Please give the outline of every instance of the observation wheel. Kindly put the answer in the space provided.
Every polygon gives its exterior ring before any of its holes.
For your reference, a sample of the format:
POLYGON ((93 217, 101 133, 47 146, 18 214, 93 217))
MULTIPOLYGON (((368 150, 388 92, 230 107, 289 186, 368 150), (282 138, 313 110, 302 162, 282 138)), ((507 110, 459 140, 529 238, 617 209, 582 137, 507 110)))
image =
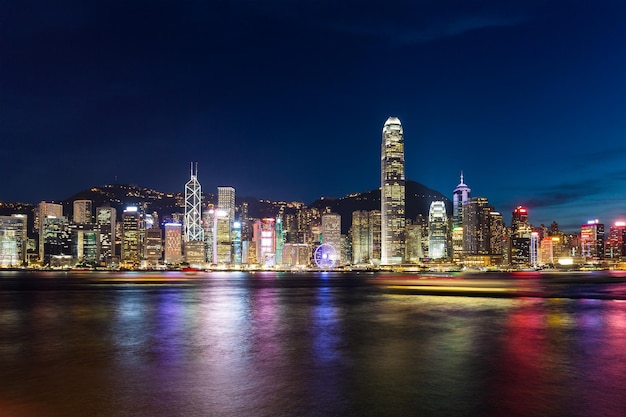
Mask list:
POLYGON ((333 268, 338 258, 337 254, 337 250, 331 245, 326 243, 321 245, 315 250, 314 257, 314 261, 318 268, 323 269, 329 269, 333 268))

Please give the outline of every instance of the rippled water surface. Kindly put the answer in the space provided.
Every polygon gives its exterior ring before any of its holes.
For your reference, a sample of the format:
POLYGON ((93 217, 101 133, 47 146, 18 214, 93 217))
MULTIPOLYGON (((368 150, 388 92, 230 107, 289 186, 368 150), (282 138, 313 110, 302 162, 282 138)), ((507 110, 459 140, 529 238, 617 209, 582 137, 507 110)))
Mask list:
POLYGON ((0 416, 513 416, 625 416, 626 407, 626 276, 590 274, 570 275, 504 275, 425 277, 394 275, 307 273, 296 274, 215 272, 186 275, 179 273, 34 273, 0 272, 0 416))

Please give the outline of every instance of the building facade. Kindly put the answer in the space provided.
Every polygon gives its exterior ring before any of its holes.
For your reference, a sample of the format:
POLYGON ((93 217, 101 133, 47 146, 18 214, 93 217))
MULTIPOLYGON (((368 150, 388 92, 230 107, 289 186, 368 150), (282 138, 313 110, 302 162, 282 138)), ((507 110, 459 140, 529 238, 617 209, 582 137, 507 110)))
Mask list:
POLYGON ((400 121, 397 117, 389 117, 384 125, 382 133, 381 166, 381 264, 386 265, 400 264, 404 262, 406 246, 405 191, 405 170, 404 147, 403 128, 400 121))

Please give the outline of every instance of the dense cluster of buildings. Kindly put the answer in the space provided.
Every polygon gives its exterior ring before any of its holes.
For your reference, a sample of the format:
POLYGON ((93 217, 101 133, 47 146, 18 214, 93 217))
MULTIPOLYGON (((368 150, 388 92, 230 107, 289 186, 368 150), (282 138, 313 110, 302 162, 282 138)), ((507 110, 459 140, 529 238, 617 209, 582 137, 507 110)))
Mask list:
POLYGON ((322 210, 295 203, 289 213, 281 208, 274 217, 250 218, 247 203, 236 204, 234 187, 218 187, 217 204, 206 204, 198 177, 198 167, 192 163, 190 179, 184 186, 184 201, 175 213, 149 213, 140 205, 118 210, 110 206, 94 207, 92 200, 73 200, 71 219, 64 212, 62 203, 41 202, 33 212, 0 216, 0 267, 162 269, 183 267, 237 269, 260 268, 287 269, 330 268, 484 268, 517 269, 582 265, 600 267, 617 267, 626 257, 626 222, 617 222, 605 230, 605 225, 594 219, 581 226, 580 233, 567 234, 560 231, 556 222, 549 226, 532 227, 526 207, 515 207, 507 227, 504 218, 484 197, 472 197, 461 172, 460 182, 453 191, 451 214, 444 201, 431 201, 429 212, 411 219, 406 217, 405 169, 403 128, 398 118, 390 117, 383 126, 381 153, 381 195, 380 210, 356 210, 348 220, 328 209, 322 210), (342 221, 350 222, 349 232, 342 235, 342 221))

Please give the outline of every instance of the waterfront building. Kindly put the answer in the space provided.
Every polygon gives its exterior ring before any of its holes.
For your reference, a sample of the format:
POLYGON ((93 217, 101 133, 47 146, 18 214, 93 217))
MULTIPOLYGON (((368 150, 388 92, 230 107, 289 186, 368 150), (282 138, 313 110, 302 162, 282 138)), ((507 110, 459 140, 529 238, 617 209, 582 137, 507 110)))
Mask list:
POLYGON ((428 223, 428 253, 430 259, 443 259, 448 257, 448 248, 447 244, 448 240, 448 221, 445 204, 443 201, 434 201, 430 204, 428 223))
POLYGON ((539 263, 543 265, 553 265, 558 263, 559 259, 564 255, 562 238, 558 235, 544 237, 541 241, 539 263))
MULTIPOLYGON (((282 262, 282 252, 285 242, 285 232, 283 228, 283 222, 282 215, 277 215, 275 225, 276 231, 275 229, 276 243, 276 263, 279 264, 282 262)), ((241 228, 240 226, 239 238, 241 241, 241 228)))
MULTIPOLYGON (((239 221, 234 221, 232 225, 231 237, 232 245, 232 264, 237 265, 241 265, 243 261, 243 257, 242 230, 242 223, 239 221)), ((278 236, 277 238, 277 246, 278 244, 278 236)), ((278 226, 277 228, 277 234, 278 232, 278 226)), ((282 250, 282 244, 281 247, 282 250)))
POLYGON ((145 266, 150 267, 156 267, 161 261, 163 254, 163 241, 161 228, 153 226, 145 229, 144 246, 144 256, 145 266))
POLYGON ((424 250, 423 237, 425 225, 419 222, 407 224, 406 239, 406 261, 409 263, 418 263, 426 257, 424 250))
POLYGON ((73 224, 89 224, 93 223, 93 202, 90 200, 75 200, 73 203, 73 224))
POLYGON ((219 186, 218 189, 218 204, 217 208, 220 210, 225 211, 228 217, 232 223, 235 219, 235 188, 228 186, 219 186))
POLYGON ((165 235, 164 242, 164 263, 168 265, 176 265, 181 263, 183 259, 182 254, 182 231, 183 225, 179 223, 166 223, 164 226, 165 235))
POLYGON ((606 246, 605 257, 607 259, 620 259, 626 256, 626 222, 622 221, 617 221, 610 227, 606 246))
POLYGON ((452 215, 453 221, 453 229, 458 227, 462 227, 463 223, 463 206, 468 203, 469 203, 471 190, 464 182, 464 176, 462 171, 460 177, 460 182, 457 186, 453 192, 453 211, 452 215))
POLYGON ((96 210, 96 225, 100 242, 100 255, 99 262, 109 265, 114 262, 116 256, 115 247, 116 241, 115 237, 116 223, 116 209, 111 207, 98 207, 96 210))
POLYGON ((26 265, 27 261, 27 244, 28 240, 27 233, 27 216, 23 214, 13 214, 9 216, 0 216, 0 267, 18 267, 26 265))
POLYGON ((452 247, 452 260, 457 263, 461 262, 463 254, 463 206, 469 203, 471 190, 464 182, 464 175, 461 171, 459 183, 453 192, 453 202, 452 225, 451 239, 452 247))
POLYGON ((137 267, 140 263, 142 251, 142 225, 141 216, 138 207, 134 206, 129 206, 122 212, 122 228, 121 233, 122 237, 121 256, 121 263, 126 267, 137 267))
POLYGON ((262 219, 257 219, 254 224, 253 231, 253 240, 256 251, 255 257, 257 263, 264 267, 273 267, 276 262, 275 257, 276 253, 275 246, 275 218, 264 218, 262 219))
POLYGON ((217 219, 216 210, 212 204, 209 204, 206 209, 202 211, 202 223, 205 245, 205 254, 207 262, 211 264, 217 263, 216 262, 217 255, 215 250, 216 244, 216 237, 217 219))
POLYGON ((323 244, 331 245, 335 250, 332 255, 331 261, 334 261, 335 266, 339 265, 342 261, 341 256, 341 215, 334 213, 322 214, 321 221, 321 226, 322 230, 321 233, 322 237, 321 242, 323 244))
POLYGON ((99 263, 100 259, 100 238, 98 228, 92 224, 86 223, 79 223, 81 224, 76 224, 71 227, 72 251, 72 257, 75 263, 82 264, 95 265, 99 263))
POLYGON ((69 225, 66 217, 62 216, 58 217, 50 215, 40 219, 39 250, 40 256, 40 260, 44 266, 64 266, 72 260, 71 251, 71 237, 69 229, 69 225))
POLYGON ((509 259, 511 265, 522 267, 531 265, 531 236, 532 230, 528 218, 528 210, 522 206, 518 206, 513 210, 510 230, 509 259))
POLYGON ((502 261, 502 244, 503 224, 501 214, 495 211, 486 198, 481 197, 471 198, 469 203, 464 206, 463 215, 463 234, 464 250, 463 261, 466 265, 477 266, 499 265, 502 261))
POLYGON ((369 263, 369 249, 371 244, 369 232, 369 212, 360 210, 352 212, 352 223, 351 227, 352 245, 352 264, 362 264, 369 263))
POLYGON ((197 178, 197 164, 196 162, 195 171, 192 163, 190 180, 185 185, 185 201, 184 224, 184 242, 197 241, 202 242, 204 239, 202 225, 201 203, 202 197, 201 190, 201 186, 197 178))
POLYGON ((381 231, 382 239, 381 264, 385 265, 400 264, 404 262, 406 246, 405 193, 405 170, 404 147, 403 128, 400 121, 397 117, 389 117, 384 125, 382 133, 381 162, 381 231))
POLYGON ((63 208, 62 204, 50 202, 41 201, 38 205, 36 211, 35 209, 34 228, 39 232, 41 232, 41 219, 50 216, 59 218, 63 216, 63 208))
POLYGON ((535 266, 539 265, 539 232, 532 232, 530 239, 530 254, 529 261, 530 265, 535 266))
POLYGON ((600 223, 598 219, 591 220, 581 226, 580 243, 582 257, 587 261, 598 261, 604 259, 604 241, 605 239, 604 224, 600 223))
POLYGON ((286 243, 283 248, 282 255, 282 265, 285 267, 297 268, 303 269, 311 265, 311 255, 312 251, 310 245, 302 243, 286 243))
POLYGON ((215 214, 215 230, 214 256, 213 264, 228 265, 232 263, 232 252, 231 221, 228 212, 224 210, 218 209, 215 214))

